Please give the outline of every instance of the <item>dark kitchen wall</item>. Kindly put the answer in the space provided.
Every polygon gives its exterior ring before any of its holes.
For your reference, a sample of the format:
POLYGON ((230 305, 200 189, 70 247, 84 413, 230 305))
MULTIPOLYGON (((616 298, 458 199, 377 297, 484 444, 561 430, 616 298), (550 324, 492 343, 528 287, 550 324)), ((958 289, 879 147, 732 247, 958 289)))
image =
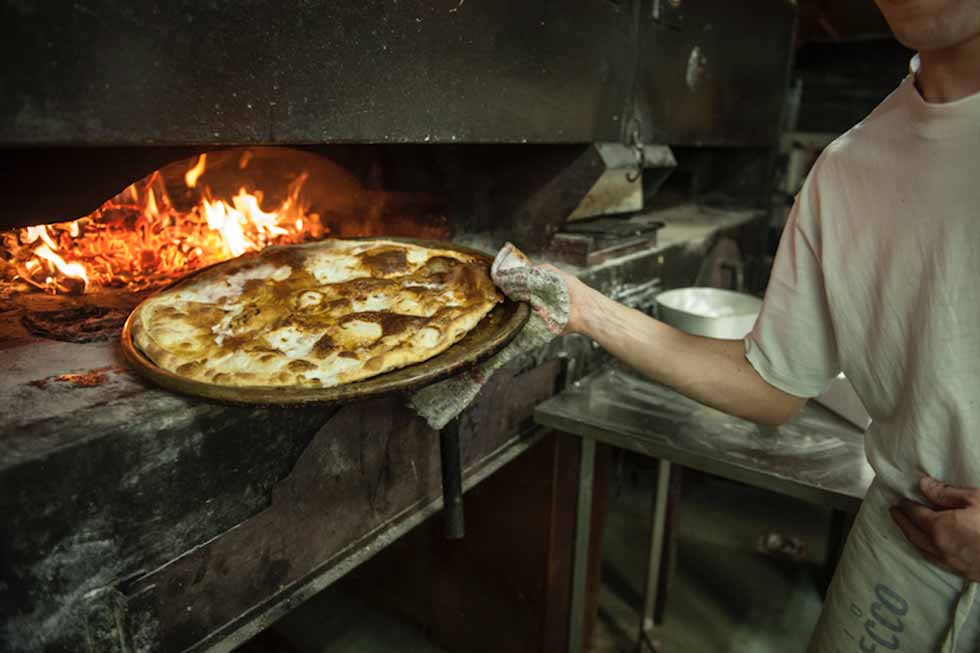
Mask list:
POLYGON ((904 47, 888 34, 879 37, 839 41, 815 41, 805 44, 799 49, 796 59, 795 77, 800 80, 801 94, 796 131, 812 133, 840 134, 864 119, 887 95, 893 91, 908 73, 910 60, 914 53, 904 47))
POLYGON ((827 134, 842 133, 861 120, 895 88, 908 71, 908 65, 913 53, 895 40, 883 16, 872 1, 856 2, 849 0, 800 0, 799 29, 794 76, 801 84, 800 110, 796 131, 827 134))
POLYGON ((889 34, 887 23, 872 0, 799 0, 799 38, 801 43, 831 39, 836 40, 871 37, 889 34))
POLYGON ((0 44, 0 145, 213 145, 259 143, 415 142, 546 143, 628 142, 635 130, 646 143, 763 145, 774 137, 792 40, 796 3, 786 0, 671 2, 664 0, 561 0, 480 2, 472 0, 319 0, 182 2, 97 0, 85 3, 29 3, 1 0, 0 19, 9 34, 0 44))

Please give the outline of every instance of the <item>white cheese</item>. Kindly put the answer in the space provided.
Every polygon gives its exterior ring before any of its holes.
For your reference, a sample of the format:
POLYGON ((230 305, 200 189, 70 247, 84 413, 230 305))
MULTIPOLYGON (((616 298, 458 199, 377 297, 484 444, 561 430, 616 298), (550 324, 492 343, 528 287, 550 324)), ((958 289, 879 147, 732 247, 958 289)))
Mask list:
POLYGON ((320 380, 322 387, 331 387, 338 383, 337 377, 346 370, 356 367, 360 365, 359 361, 354 359, 333 355, 326 360, 322 368, 308 371, 302 374, 306 379, 313 380, 320 380))
POLYGON ((241 270, 223 279, 218 283, 199 283, 180 290, 175 296, 176 300, 192 301, 215 304, 221 303, 221 300, 238 297, 242 294, 246 282, 253 279, 271 279, 282 280, 289 277, 292 271, 289 266, 276 267, 271 264, 267 263, 241 270))
POLYGON ((319 305, 323 299, 323 295, 319 292, 311 290, 307 290, 300 295, 298 301, 299 308, 306 308, 312 306, 319 305))
POLYGON ((423 347, 428 348, 434 347, 439 343, 440 335, 440 331, 431 327, 427 327, 420 330, 415 336, 415 342, 423 347))
POLYGON ((423 306, 410 297, 400 297, 398 300, 394 308, 398 313, 410 315, 423 315, 423 306))
POLYGON ((390 309, 391 305, 391 298, 382 294, 371 294, 365 301, 353 300, 352 305, 353 312, 378 311, 384 311, 390 309))
POLYGON ((410 247, 407 252, 406 258, 409 263, 417 265, 423 264, 429 257, 428 253, 424 250, 419 248, 410 247))
POLYGON ((344 324, 343 329, 354 338, 357 342, 368 342, 376 340, 382 336, 382 329, 379 323, 359 320, 353 320, 344 324))
POLYGON ((313 348, 319 338, 318 334, 301 331, 293 326, 286 326, 274 330, 266 334, 265 339, 270 346, 280 350, 290 358, 297 359, 306 356, 313 348))
POLYGON ((357 270, 360 264, 359 259, 353 256, 339 256, 333 255, 329 252, 325 252, 319 255, 315 254, 307 258, 304 262, 304 266, 316 279, 320 284, 327 284, 343 282, 364 275, 357 270))
POLYGON ((216 336, 214 340, 218 345, 222 344, 225 337, 233 335, 233 330, 230 323, 244 310, 244 305, 240 304, 225 305, 221 308, 226 311, 224 315, 216 324, 212 326, 211 330, 216 336))

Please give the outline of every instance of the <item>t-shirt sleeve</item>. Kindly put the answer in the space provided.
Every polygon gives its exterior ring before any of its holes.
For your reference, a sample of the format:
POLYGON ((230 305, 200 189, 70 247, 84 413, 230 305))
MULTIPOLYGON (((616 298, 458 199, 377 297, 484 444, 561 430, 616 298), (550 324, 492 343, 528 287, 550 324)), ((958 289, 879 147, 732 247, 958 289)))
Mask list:
POLYGON ((820 255, 821 242, 816 224, 818 204, 815 198, 811 175, 795 202, 781 239, 761 311, 752 331, 745 339, 746 357, 755 369, 770 385, 795 396, 808 398, 820 395, 840 372, 837 344, 830 313, 820 255))

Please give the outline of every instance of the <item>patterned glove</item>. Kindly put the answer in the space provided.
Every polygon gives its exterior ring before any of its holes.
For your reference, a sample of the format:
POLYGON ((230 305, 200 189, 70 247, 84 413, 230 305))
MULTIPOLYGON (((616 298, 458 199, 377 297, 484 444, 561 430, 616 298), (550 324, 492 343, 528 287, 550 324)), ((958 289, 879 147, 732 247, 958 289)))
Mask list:
POLYGON ((529 259, 512 244, 507 243, 497 255, 491 267, 491 277, 500 290, 513 300, 530 303, 532 313, 526 325, 511 343, 487 361, 473 369, 460 375, 426 387, 412 396, 409 403, 416 413, 423 417, 433 429, 440 430, 467 407, 474 400, 493 373, 514 358, 544 345, 563 332, 569 317, 569 296, 565 283, 558 275, 533 265, 529 259))

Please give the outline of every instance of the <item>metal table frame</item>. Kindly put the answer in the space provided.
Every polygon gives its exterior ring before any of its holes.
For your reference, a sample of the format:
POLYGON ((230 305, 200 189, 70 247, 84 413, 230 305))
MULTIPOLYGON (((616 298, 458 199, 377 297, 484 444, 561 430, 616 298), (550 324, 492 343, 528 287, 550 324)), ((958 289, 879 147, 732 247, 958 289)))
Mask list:
MULTIPOLYGON (((569 624, 569 653, 579 653, 584 650, 582 641, 590 534, 589 526, 591 522, 596 439, 583 436, 580 460, 578 493, 577 500, 571 612, 569 624)), ((648 647, 651 651, 657 651, 650 634, 655 625, 654 615, 659 596, 658 592, 666 534, 666 524, 668 508, 668 494, 672 465, 667 459, 659 459, 658 464, 658 475, 651 524, 650 546, 645 577, 641 621, 637 641, 637 650, 641 651, 648 647)))
MULTIPOLYGON (((572 653, 580 653, 583 649, 583 628, 585 605, 585 588, 588 564, 596 443, 602 443, 658 459, 658 478, 654 497, 649 554, 644 587, 644 598, 637 644, 639 652, 645 649, 656 650, 649 634, 654 626, 654 613, 657 606, 663 555, 665 544, 669 486, 674 464, 830 507, 834 510, 830 534, 831 544, 830 563, 835 562, 847 530, 848 516, 857 512, 871 477, 844 487, 819 487, 788 475, 777 475, 766 469, 735 461, 708 457, 678 445, 676 439, 656 432, 664 424, 651 424, 649 437, 616 431, 564 415, 553 409, 558 396, 538 406, 535 415, 537 423, 582 437, 575 533, 571 611, 569 626, 568 650, 572 653)), ((602 371, 575 385, 581 393, 581 386, 602 375, 602 371)), ((694 412, 685 424, 689 426, 697 424, 698 414, 694 412)), ((824 409, 811 406, 806 409, 811 414, 824 409)), ((677 395, 679 403, 691 401, 677 395)), ((828 414, 827 421, 838 420, 828 414)), ((662 392, 672 392, 660 386, 662 392)), ((573 387, 565 392, 576 392, 573 387)))

